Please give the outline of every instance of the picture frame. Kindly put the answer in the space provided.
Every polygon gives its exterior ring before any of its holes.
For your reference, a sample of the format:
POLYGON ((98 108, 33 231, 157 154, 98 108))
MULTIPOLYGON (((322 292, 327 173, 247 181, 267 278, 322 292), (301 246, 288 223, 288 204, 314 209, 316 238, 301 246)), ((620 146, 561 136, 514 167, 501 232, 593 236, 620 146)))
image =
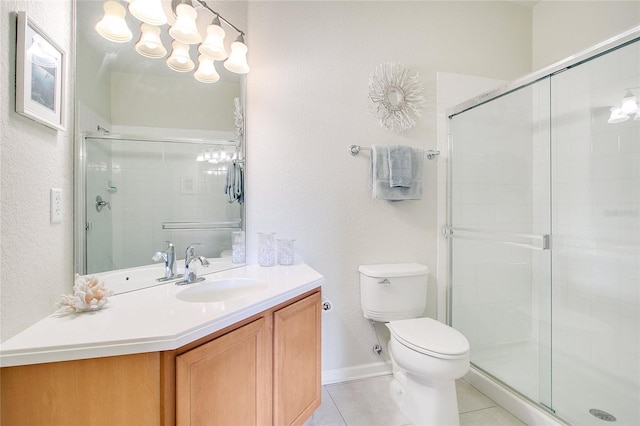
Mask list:
POLYGON ((51 128, 59 130, 65 130, 65 110, 66 52, 43 31, 26 13, 21 11, 17 13, 16 80, 16 112, 51 128))

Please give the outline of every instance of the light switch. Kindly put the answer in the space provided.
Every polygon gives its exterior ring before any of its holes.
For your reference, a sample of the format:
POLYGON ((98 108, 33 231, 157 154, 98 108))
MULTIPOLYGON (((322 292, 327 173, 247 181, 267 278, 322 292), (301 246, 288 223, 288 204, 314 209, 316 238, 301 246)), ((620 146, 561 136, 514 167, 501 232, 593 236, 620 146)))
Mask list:
POLYGON ((56 188, 50 188, 50 217, 51 223, 60 223, 62 220, 62 189, 56 188))

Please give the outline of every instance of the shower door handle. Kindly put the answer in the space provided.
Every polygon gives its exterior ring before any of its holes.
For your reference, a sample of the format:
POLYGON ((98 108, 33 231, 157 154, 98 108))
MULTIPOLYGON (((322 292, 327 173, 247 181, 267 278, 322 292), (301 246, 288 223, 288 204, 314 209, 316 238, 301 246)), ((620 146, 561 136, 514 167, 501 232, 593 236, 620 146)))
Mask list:
POLYGON ((551 234, 546 234, 541 235, 537 234, 528 234, 512 233, 490 230, 485 230, 466 228, 456 228, 448 226, 443 226, 442 231, 443 235, 448 239, 452 239, 456 238, 497 243, 511 245, 538 250, 547 250, 551 249, 551 234))

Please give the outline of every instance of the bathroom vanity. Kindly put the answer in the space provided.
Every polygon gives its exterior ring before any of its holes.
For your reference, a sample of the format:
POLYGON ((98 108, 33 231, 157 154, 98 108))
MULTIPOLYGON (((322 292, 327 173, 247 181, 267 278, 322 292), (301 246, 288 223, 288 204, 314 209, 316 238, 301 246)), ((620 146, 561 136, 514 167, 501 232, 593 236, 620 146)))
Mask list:
POLYGON ((306 265, 265 267, 249 266, 207 275, 207 281, 184 289, 171 283, 110 297, 108 308, 98 312, 48 317, 3 344, 0 351, 1 420, 2 425, 42 424, 177 425, 196 424, 229 425, 302 425, 320 404, 320 340, 321 290, 323 277, 306 265), (181 292, 212 283, 243 283, 242 279, 261 283, 258 289, 240 293, 226 291, 224 301, 205 293, 206 302, 181 300, 181 292))

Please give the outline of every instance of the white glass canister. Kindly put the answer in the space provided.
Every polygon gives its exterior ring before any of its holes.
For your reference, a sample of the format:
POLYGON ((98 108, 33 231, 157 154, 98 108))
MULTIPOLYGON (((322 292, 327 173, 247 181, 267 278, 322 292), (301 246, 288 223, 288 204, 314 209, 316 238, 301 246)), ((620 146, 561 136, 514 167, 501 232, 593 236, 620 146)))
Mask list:
POLYGON ((259 240, 259 245, 258 260, 260 266, 274 266, 276 262, 276 254, 275 239, 274 237, 275 233, 271 232, 258 232, 259 240))
POLYGON ((246 259, 245 231, 236 231, 232 233, 232 263, 245 263, 246 259))
POLYGON ((278 257, 278 263, 281 265, 290 265, 294 264, 294 239, 277 239, 278 257))

